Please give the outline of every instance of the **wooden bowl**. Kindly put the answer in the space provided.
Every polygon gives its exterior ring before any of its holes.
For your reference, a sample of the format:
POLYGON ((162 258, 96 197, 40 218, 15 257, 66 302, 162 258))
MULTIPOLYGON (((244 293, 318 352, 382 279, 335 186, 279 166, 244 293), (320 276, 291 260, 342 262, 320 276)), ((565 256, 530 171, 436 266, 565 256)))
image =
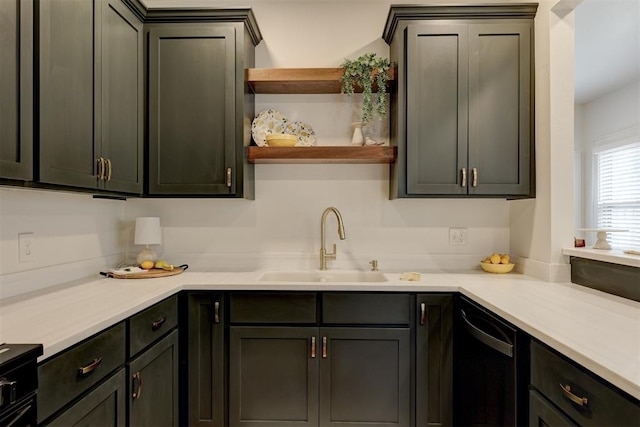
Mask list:
POLYGON ((496 264, 481 262, 480 264, 483 270, 490 273, 501 274, 507 273, 514 269, 515 264, 511 263, 507 264, 496 264))
POLYGON ((297 136, 288 134, 270 134, 266 136, 266 142, 267 146, 272 147, 292 147, 296 145, 298 141, 297 136))

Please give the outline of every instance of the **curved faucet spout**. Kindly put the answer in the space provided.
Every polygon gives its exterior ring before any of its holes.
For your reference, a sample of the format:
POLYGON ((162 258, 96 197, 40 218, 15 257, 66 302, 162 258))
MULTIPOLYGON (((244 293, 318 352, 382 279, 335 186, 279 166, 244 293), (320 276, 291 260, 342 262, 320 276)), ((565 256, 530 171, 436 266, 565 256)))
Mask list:
POLYGON ((326 270, 326 260, 335 260, 336 258, 337 249, 335 244, 333 244, 333 252, 329 254, 326 250, 325 239, 325 229, 327 216, 332 212, 334 213, 337 219, 338 223, 338 235, 341 240, 344 240, 346 237, 343 220, 341 215, 337 208, 333 207, 327 207, 323 213, 321 219, 321 237, 320 260, 320 270, 326 270))

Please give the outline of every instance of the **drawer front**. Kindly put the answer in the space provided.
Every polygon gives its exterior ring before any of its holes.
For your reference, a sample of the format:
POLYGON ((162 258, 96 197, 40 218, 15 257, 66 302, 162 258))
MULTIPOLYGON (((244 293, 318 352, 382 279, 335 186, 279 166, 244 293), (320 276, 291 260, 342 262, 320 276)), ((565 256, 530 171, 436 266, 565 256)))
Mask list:
POLYGON ((565 359, 534 340, 531 345, 531 384, 573 419, 583 426, 617 426, 640 425, 640 408, 639 403, 624 395, 592 374, 565 359))
POLYGON ((406 325, 410 323, 410 313, 411 309, 410 298, 409 294, 360 294, 338 293, 327 293, 323 295, 322 310, 322 324, 371 324, 392 325, 399 324, 406 325))
POLYGON ((230 297, 230 322, 235 323, 272 324, 287 323, 291 324, 300 323, 316 323, 316 293, 252 293, 250 294, 232 294, 230 297))
POLYGON ((130 335, 129 357, 132 357, 177 326, 178 320, 177 296, 173 296, 152 306, 133 316, 129 319, 130 335))
POLYGON ((124 321, 65 352, 46 361, 38 367, 39 385, 37 400, 38 423, 40 423, 70 401, 97 383, 125 362, 125 348, 126 338, 124 321))

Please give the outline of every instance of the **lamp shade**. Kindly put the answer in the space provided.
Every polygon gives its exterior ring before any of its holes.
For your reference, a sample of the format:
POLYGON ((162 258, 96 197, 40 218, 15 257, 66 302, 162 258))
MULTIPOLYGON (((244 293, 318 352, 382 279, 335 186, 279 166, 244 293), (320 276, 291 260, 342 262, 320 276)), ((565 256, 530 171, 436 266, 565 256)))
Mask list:
POLYGON ((156 217, 140 217, 135 219, 135 231, 134 244, 139 245, 156 245, 161 244, 161 237, 160 218, 156 217))

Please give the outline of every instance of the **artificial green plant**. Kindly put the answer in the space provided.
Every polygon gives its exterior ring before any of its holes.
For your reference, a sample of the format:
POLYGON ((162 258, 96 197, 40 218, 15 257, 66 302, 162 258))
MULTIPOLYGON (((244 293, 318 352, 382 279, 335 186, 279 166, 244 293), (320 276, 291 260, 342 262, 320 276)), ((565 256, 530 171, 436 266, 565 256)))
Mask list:
POLYGON ((341 93, 353 96, 355 87, 362 87, 363 98, 362 103, 362 115, 361 120, 365 125, 372 120, 375 114, 382 118, 386 113, 386 109, 387 99, 386 95, 387 83, 391 77, 391 65, 389 59, 380 57, 369 51, 355 60, 345 60, 341 65, 345 72, 341 78, 341 93), (374 82, 377 84, 377 92, 374 98, 373 90, 374 82))

